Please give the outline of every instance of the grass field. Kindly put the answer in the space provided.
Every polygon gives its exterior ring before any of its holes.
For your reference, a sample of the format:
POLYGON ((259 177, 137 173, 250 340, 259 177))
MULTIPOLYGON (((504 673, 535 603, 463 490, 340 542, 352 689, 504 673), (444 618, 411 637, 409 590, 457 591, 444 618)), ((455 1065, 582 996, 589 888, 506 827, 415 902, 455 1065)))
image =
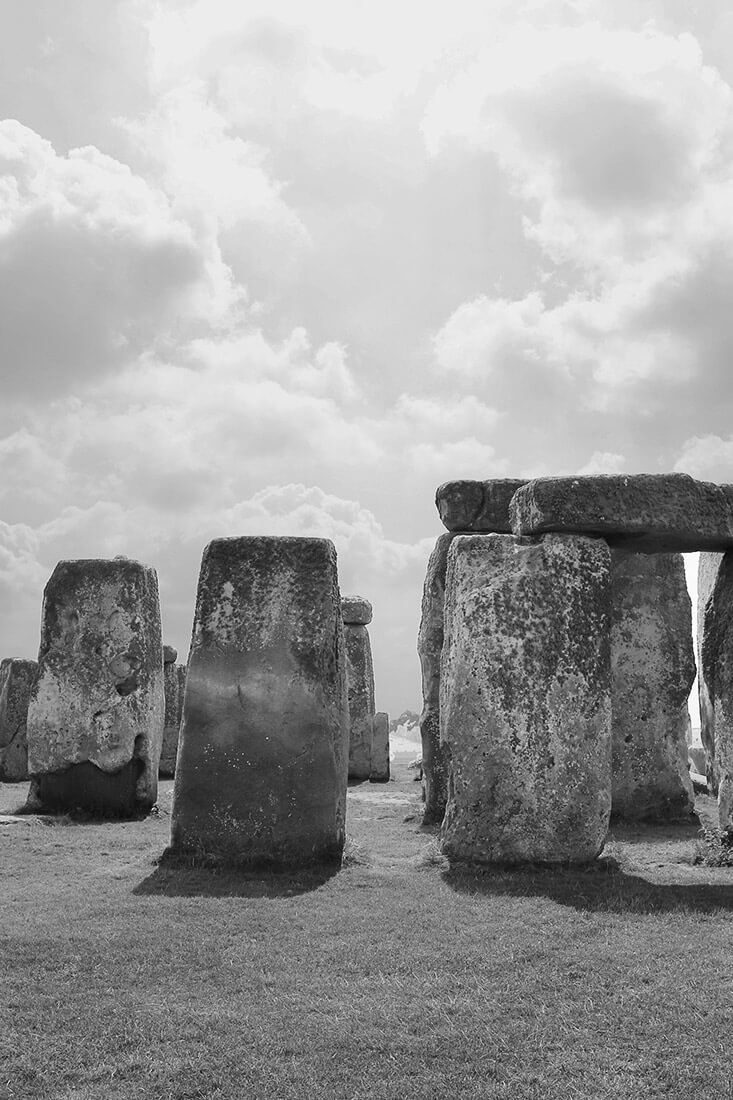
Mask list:
MULTIPOLYGON (((733 1098, 733 869, 692 865, 697 825, 618 832, 593 870, 469 873, 447 867, 438 855, 433 833, 420 830, 419 790, 403 757, 396 762, 397 781, 349 790, 349 856, 339 873, 286 876, 229 874, 156 865, 168 839, 171 785, 162 784, 159 815, 133 823, 77 824, 26 817, 1 820, 0 1099, 33 1100, 109 1098, 413 1100, 494 1098, 733 1098)), ((0 811, 7 814, 22 801, 25 787, 0 788, 0 811)))

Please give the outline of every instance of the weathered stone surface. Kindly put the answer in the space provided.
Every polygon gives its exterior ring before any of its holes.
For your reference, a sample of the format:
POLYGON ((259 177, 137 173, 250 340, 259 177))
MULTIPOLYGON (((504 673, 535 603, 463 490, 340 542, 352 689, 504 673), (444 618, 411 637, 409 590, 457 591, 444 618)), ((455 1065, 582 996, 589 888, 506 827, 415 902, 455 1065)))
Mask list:
POLYGON ((612 817, 630 820, 675 820, 690 814, 694 806, 694 794, 689 776, 687 738, 689 719, 687 702, 696 672, 692 642, 691 609, 681 554, 646 555, 614 550, 612 556, 611 666, 612 670, 612 817))
POLYGON ((367 625, 372 621, 373 611, 370 601, 363 597, 356 595, 344 595, 341 600, 342 617, 345 624, 350 625, 367 625))
POLYGON ((389 715, 385 712, 378 712, 374 715, 373 726, 371 766, 370 781, 375 782, 385 782, 389 780, 390 776, 389 715))
POLYGON ((688 745, 688 763, 696 773, 704 776, 706 775, 707 757, 704 746, 699 743, 693 743, 688 745))
POLYGON ((425 800, 423 824, 434 824, 442 821, 447 799, 450 758, 449 746, 440 741, 440 674, 441 656, 444 638, 444 619, 445 589, 448 551, 455 535, 445 534, 438 538, 429 560, 423 589, 421 619, 418 636, 417 649, 421 667, 423 708, 420 717, 420 730, 422 746, 422 764, 425 780, 425 800))
POLYGON ((649 553, 733 549, 733 486, 697 481, 684 473, 667 474, 611 475, 542 478, 529 482, 516 492, 510 505, 512 529, 516 535, 537 534, 550 531, 595 535, 630 551, 649 553))
POLYGON ((334 546, 328 539, 243 537, 213 540, 204 551, 199 580, 175 779, 171 840, 173 850, 210 853, 225 863, 290 865, 339 860, 344 842, 349 731, 345 651, 334 546))
POLYGON ((166 778, 174 777, 180 728, 182 717, 186 677, 186 666, 169 663, 164 663, 165 714, 162 746, 159 767, 159 776, 166 778))
POLYGON ((443 851, 451 858, 490 863, 589 861, 602 851, 609 821, 611 777, 610 632, 610 554, 605 541, 552 534, 538 540, 491 534, 455 537, 449 552, 446 587, 445 634, 441 672, 441 737, 450 744, 451 764, 448 801, 441 833, 443 851))
POLYGON ((37 661, 7 658, 0 662, 0 780, 7 782, 20 782, 28 779, 27 716, 31 688, 38 669, 37 661))
POLYGON ((698 569, 697 612, 697 654, 698 676, 698 695, 701 729, 701 740, 706 752, 706 766, 703 772, 706 776, 710 792, 717 795, 718 791, 718 776, 715 764, 715 731, 714 710, 710 697, 702 655, 702 648, 706 630, 706 609, 714 587, 723 558, 723 553, 707 552, 699 554, 698 569))
POLYGON ((162 645, 157 576, 153 568, 127 558, 111 560, 76 560, 59 562, 45 588, 38 672, 31 694, 27 725, 29 774, 33 777, 33 796, 42 807, 137 813, 155 804, 164 712, 162 645))
POLYGON ((173 664, 177 661, 178 653, 176 648, 166 644, 163 647, 163 664, 173 664))
POLYGON ((483 481, 463 480, 450 481, 439 486, 436 492, 436 504, 441 521, 448 530, 454 532, 487 532, 510 533, 512 529, 509 514, 509 504, 514 494, 527 481, 519 479, 492 479, 483 481))
POLYGON ((368 628, 364 625, 354 625, 344 623, 350 731, 348 777, 357 781, 369 779, 372 771, 372 751, 373 723, 375 711, 373 663, 368 628))
POLYGON ((733 828, 733 553, 726 553, 719 565, 713 586, 705 603, 701 649, 701 674, 704 678, 707 689, 714 733, 714 773, 717 779, 718 793, 718 809, 720 824, 725 829, 733 828))

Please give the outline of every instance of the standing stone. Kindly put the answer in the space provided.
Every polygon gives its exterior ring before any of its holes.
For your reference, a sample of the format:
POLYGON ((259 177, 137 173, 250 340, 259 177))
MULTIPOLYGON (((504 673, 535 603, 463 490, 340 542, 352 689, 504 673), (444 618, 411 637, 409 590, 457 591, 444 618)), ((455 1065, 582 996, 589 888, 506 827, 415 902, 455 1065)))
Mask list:
POLYGON ((445 586, 448 554, 454 535, 444 534, 438 538, 428 563, 422 598, 422 608, 417 647, 421 667, 423 707, 420 717, 420 730, 422 746, 422 766, 425 782, 425 803, 423 817, 423 825, 437 824, 443 820, 448 793, 448 779, 450 764, 449 746, 440 742, 440 676, 444 629, 445 586))
POLYGON ((602 851, 609 820, 611 799, 610 604, 610 552, 605 542, 581 537, 552 535, 536 539, 490 534, 456 537, 449 551, 446 587, 445 634, 441 672, 441 737, 451 745, 451 767, 448 802, 442 829, 442 849, 450 858, 489 863, 543 862, 560 863, 590 861, 602 851))
POLYGON ((166 778, 174 777, 176 760, 186 681, 186 666, 176 664, 177 652, 173 647, 164 646, 164 663, 165 715, 162 747, 159 768, 159 776, 166 778))
POLYGON ((247 866, 264 864, 288 866, 340 859, 344 841, 348 752, 348 712, 345 656, 335 549, 329 540, 282 537, 217 538, 205 548, 200 572, 175 778, 171 839, 173 851, 212 855, 221 861, 247 866))
POLYGON ((718 776, 715 761, 715 743, 714 710, 706 677, 706 672, 702 657, 703 644, 706 632, 707 605, 715 585, 724 554, 712 552, 700 552, 698 564, 697 620, 698 695, 700 715, 700 733, 706 756, 706 765, 704 773, 707 779, 708 787, 711 794, 718 795, 718 776))
POLYGON ((344 596, 341 603, 346 649, 346 661, 350 726, 348 779, 361 780, 369 779, 372 772, 372 745, 375 708, 373 664, 369 634, 367 627, 372 618, 372 608, 369 601, 359 596, 344 596))
POLYGON ((701 676, 705 681, 711 710, 714 735, 714 770, 718 784, 718 809, 720 826, 725 829, 733 829, 733 553, 726 553, 719 566, 712 589, 705 603, 701 649, 701 676))
POLYGON ((37 661, 7 658, 0 662, 0 781, 11 782, 20 782, 28 780, 27 717, 31 688, 38 669, 37 661))
POLYGON ((37 676, 31 694, 28 713, 28 768, 33 781, 29 804, 56 809, 81 808, 95 812, 134 814, 150 808, 155 803, 164 711, 162 645, 157 576, 154 569, 131 559, 77 560, 59 562, 45 588, 37 676))
POLYGON ((372 751, 372 762, 370 778, 371 782, 387 782, 390 778, 389 715, 385 712, 377 712, 374 717, 373 724, 372 751))
POLYGON ((613 550, 612 559, 611 665, 612 669, 612 816, 629 820, 675 820, 690 814, 694 807, 694 794, 689 776, 687 738, 689 719, 687 701, 696 674, 691 627, 691 604, 687 590, 683 560, 680 554, 645 555, 613 550))

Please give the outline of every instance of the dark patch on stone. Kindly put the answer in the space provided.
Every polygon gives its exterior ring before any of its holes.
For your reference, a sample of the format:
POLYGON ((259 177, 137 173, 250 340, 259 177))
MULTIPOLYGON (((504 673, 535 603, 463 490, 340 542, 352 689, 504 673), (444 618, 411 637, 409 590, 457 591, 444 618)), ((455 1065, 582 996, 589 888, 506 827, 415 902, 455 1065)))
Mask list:
POLYGON ((105 773, 89 762, 78 763, 59 773, 50 773, 37 777, 37 790, 41 805, 51 811, 81 810, 92 815, 129 817, 138 813, 137 784, 143 770, 142 760, 134 758, 116 773, 105 773))

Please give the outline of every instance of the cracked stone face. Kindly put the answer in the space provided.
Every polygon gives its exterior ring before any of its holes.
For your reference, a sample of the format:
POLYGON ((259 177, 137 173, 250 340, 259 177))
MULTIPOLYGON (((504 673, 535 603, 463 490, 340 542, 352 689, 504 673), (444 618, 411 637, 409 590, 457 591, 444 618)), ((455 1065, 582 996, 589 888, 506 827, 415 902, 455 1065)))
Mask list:
POLYGON ((59 561, 45 589, 37 676, 31 694, 28 711, 28 768, 41 803, 51 808, 82 808, 137 813, 155 804, 164 712, 162 647, 157 577, 154 569, 128 558, 127 559, 59 561))
POLYGON ((604 541, 555 534, 536 539, 492 534, 455 537, 448 553, 445 610, 445 635, 440 675, 441 739, 449 744, 451 756, 448 799, 441 837, 442 849, 451 858, 488 863, 541 862, 586 862, 601 852, 609 822, 611 777, 609 616, 610 610, 610 552, 604 541))
POLYGON ((339 859, 344 843, 349 731, 345 651, 335 549, 329 540, 267 537, 216 539, 205 549, 200 572, 176 770, 171 836, 173 850, 210 853, 225 863, 295 865, 339 859))

